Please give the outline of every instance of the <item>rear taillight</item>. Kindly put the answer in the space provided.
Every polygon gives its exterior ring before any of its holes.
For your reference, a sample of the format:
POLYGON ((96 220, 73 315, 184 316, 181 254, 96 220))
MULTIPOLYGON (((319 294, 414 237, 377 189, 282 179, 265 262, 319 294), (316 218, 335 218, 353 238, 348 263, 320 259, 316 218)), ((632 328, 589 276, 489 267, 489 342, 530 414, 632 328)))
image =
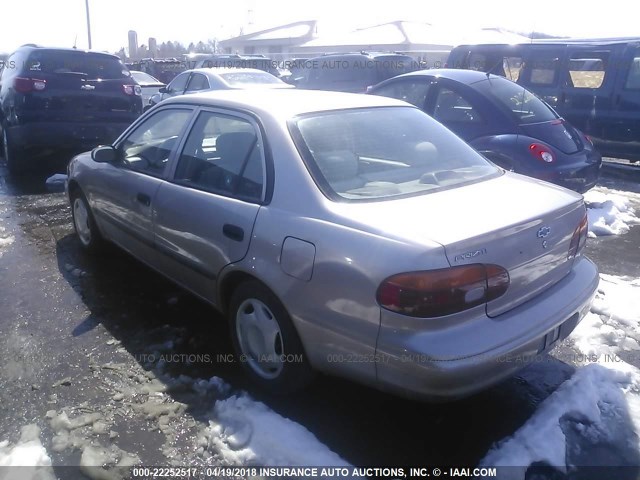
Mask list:
POLYGON ((16 77, 14 80, 14 86, 15 90, 21 93, 28 93, 34 91, 43 91, 46 87, 46 80, 35 79, 23 77, 16 77))
POLYGON ((588 234, 588 218, 586 210, 580 223, 574 232, 571 240, 568 255, 568 259, 570 260, 578 256, 584 247, 585 246, 588 234))
POLYGON ((463 311, 493 300, 501 296, 507 291, 510 281, 508 271, 497 265, 473 264, 443 269, 405 273, 392 276, 382 282, 377 291, 377 300, 382 308, 406 315, 425 318, 439 317, 463 311))
POLYGON ((555 156, 553 152, 552 152, 550 148, 540 144, 534 143, 529 146, 529 150, 531 154, 539 160, 548 163, 553 163, 555 160, 555 156))
POLYGON ((141 94, 141 87, 138 85, 123 85, 123 90, 126 95, 129 95, 134 96, 132 95, 140 96, 141 94))

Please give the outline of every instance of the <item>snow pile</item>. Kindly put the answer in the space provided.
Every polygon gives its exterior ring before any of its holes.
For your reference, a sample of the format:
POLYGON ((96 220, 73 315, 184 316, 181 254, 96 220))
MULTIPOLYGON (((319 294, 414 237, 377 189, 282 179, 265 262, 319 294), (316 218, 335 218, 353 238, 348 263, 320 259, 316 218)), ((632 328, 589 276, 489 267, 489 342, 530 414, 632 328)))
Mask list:
POLYGON ((200 446, 208 451, 221 454, 226 465, 306 466, 346 466, 350 465, 323 444, 319 442, 313 434, 300 425, 275 413, 264 404, 253 400, 246 394, 239 394, 216 402, 212 414, 209 427, 203 431, 199 440, 200 446))
POLYGON ((4 249, 10 245, 15 241, 14 237, 6 233, 6 228, 1 224, 2 220, 2 215, 5 211, 0 208, 0 257, 2 257, 4 249))
POLYGON ((567 461, 570 449, 566 436, 571 424, 590 445, 607 444, 621 440, 632 443, 629 447, 636 451, 639 447, 636 432, 640 431, 640 375, 637 370, 625 364, 618 369, 610 369, 598 364, 590 364, 580 369, 543 403, 533 416, 516 433, 489 452, 481 462, 482 466, 509 466, 515 468, 502 471, 511 479, 524 479, 528 466, 535 463, 553 466, 563 472, 570 471, 574 465, 567 461))
POLYGON ((628 232, 630 224, 639 223, 639 219, 634 215, 634 210, 631 206, 629 197, 618 194, 606 193, 603 191, 591 190, 584 195, 584 199, 587 209, 589 228, 589 237, 593 238, 598 236, 613 235, 619 235, 628 232))
POLYGON ((7 440, 0 442, 0 478, 3 480, 47 480, 56 478, 51 467, 51 459, 42 445, 39 438, 40 432, 39 428, 34 424, 24 426, 21 430, 21 434, 20 439, 16 445, 11 446, 7 440), (31 467, 29 468, 6 468, 8 467, 31 467))
POLYGON ((516 433, 493 448, 480 463, 485 466, 511 466, 515 468, 502 471, 510 478, 524 479, 527 468, 533 464, 552 466, 564 472, 581 465, 640 465, 640 370, 625 362, 640 350, 640 279, 629 279, 602 274, 600 284, 591 311, 572 333, 575 348, 596 361, 580 369, 542 404, 533 416, 516 433))
POLYGON ((624 352, 630 352, 640 350, 640 279, 630 279, 602 274, 597 294, 592 306, 591 311, 583 320, 574 331, 571 336, 575 343, 576 348, 588 355, 607 355, 611 356, 620 355, 624 358, 624 352))

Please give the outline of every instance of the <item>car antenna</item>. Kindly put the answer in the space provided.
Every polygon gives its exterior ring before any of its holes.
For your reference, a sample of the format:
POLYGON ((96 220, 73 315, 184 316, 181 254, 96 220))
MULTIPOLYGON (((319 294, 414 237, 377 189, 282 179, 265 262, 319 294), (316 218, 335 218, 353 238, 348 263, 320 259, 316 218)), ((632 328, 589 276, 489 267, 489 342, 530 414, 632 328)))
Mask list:
POLYGON ((77 49, 77 35, 76 33, 74 40, 73 49, 77 49))

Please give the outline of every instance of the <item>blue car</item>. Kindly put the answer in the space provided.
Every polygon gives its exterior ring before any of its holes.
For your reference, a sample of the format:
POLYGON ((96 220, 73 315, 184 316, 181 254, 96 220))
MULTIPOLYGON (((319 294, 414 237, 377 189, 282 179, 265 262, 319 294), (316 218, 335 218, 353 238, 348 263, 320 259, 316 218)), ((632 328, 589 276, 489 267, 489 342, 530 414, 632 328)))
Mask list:
POLYGON ((369 93, 401 99, 418 107, 454 132, 490 160, 505 169, 557 184, 581 193, 585 192, 597 183, 603 158, 594 147, 590 138, 564 120, 547 104, 521 86, 502 77, 477 71, 445 69, 437 69, 414 72, 398 76, 382 82, 370 89, 369 93))

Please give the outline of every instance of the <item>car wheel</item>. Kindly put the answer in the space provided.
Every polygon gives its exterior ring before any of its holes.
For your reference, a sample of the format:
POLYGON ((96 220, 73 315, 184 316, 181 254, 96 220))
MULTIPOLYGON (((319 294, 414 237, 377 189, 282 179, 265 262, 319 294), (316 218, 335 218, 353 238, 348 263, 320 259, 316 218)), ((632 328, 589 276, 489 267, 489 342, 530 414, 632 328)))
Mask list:
POLYGON ((230 304, 229 317, 232 341, 243 368, 254 382, 271 393, 281 394, 293 392, 306 386, 313 379, 313 372, 306 357, 302 344, 288 313, 277 297, 262 283, 255 281, 250 281, 241 284, 233 293, 230 304))
POLYGON ((14 143, 8 133, 7 128, 3 128, 2 140, 3 148, 3 155, 8 168, 11 175, 15 176, 23 174, 26 169, 24 163, 24 154, 14 143))
POLYGON ((103 247, 104 241, 97 227, 96 223, 85 196, 79 190, 71 194, 71 201, 72 215, 74 228, 82 246, 87 251, 93 253, 98 251, 103 247))

